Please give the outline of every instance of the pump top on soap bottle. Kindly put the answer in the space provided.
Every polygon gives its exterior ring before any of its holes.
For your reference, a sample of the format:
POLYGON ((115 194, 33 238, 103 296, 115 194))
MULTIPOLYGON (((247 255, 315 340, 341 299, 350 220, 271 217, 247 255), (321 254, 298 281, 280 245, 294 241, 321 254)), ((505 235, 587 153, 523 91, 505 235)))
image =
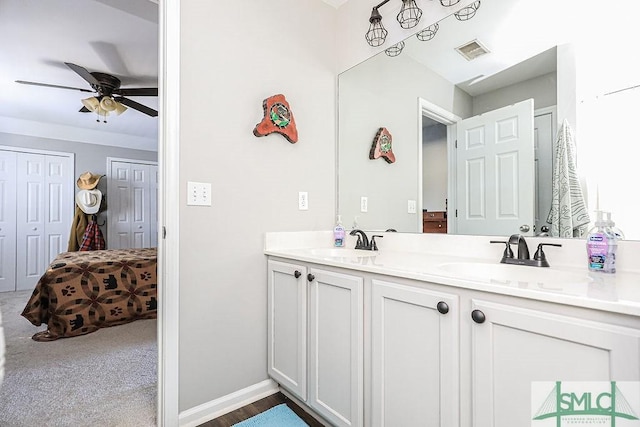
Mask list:
POLYGON ((623 232, 617 227, 611 217, 611 212, 606 212, 606 225, 615 236, 617 240, 624 240, 625 237, 623 232))
POLYGON ((341 216, 339 215, 338 214, 336 224, 333 231, 334 242, 334 246, 337 247, 342 247, 344 246, 345 234, 345 229, 341 221, 341 216))

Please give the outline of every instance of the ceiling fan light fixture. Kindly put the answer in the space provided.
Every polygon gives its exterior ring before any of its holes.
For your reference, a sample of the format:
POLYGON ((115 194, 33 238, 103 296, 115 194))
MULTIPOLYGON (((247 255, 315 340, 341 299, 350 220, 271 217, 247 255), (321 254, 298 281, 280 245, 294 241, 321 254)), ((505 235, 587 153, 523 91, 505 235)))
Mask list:
POLYGON ((95 97, 89 97, 91 98, 82 99, 81 101, 85 108, 86 107, 89 111, 93 112, 96 112, 100 106, 100 101, 95 97))
POLYGON ((128 108, 118 102, 113 98, 108 96, 104 96, 100 101, 100 108, 108 113, 113 113, 119 116, 123 112, 128 108))

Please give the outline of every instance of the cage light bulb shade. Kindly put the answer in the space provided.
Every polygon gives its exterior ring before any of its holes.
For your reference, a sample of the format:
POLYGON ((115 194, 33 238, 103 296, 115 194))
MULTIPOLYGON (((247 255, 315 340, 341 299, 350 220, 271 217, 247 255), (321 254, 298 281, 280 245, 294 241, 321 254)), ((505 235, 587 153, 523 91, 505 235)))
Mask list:
POLYGON ((89 97, 91 98, 82 99, 81 101, 82 103, 89 111, 94 112, 100 107, 100 101, 95 97, 89 97))
POLYGON ((403 2, 401 9, 397 16, 397 20, 403 29, 407 29, 415 27, 419 22, 421 18, 423 12, 416 4, 415 0, 402 0, 403 2))
POLYGON ((390 57, 395 57, 399 55, 405 47, 405 43, 406 42, 402 41, 386 49, 385 50, 385 54, 390 57))
POLYGON ((469 20, 474 17, 477 11, 480 7, 481 1, 479 0, 465 7, 454 13, 455 18, 461 21, 465 21, 469 20))
POLYGON ((369 18, 370 25, 369 29, 365 35, 366 40, 369 45, 373 47, 377 47, 381 45, 385 42, 388 32, 384 27, 382 23, 382 17, 379 12, 377 8, 373 8, 370 19, 369 18))

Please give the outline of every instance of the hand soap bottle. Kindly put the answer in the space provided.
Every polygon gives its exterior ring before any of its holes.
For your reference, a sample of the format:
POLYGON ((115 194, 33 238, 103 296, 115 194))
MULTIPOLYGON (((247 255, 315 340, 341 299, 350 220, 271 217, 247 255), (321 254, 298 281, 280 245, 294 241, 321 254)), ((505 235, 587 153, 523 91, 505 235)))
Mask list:
POLYGON ((337 217, 337 221, 333 231, 334 241, 334 246, 337 247, 342 247, 344 246, 345 234, 345 229, 341 222, 341 217, 339 214, 337 217))
POLYGON ((615 273, 616 269, 615 264, 615 254, 617 247, 617 240, 615 235, 610 229, 607 222, 602 217, 602 211, 596 211, 597 215, 597 219, 595 223, 595 227, 590 231, 587 237, 587 244, 588 266, 590 271, 610 273, 615 273))

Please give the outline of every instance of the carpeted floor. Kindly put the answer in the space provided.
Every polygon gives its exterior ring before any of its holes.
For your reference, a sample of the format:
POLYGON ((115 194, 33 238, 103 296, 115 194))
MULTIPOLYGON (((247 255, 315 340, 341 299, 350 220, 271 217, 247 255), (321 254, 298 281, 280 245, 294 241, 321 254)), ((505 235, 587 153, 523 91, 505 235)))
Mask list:
POLYGON ((30 338, 34 333, 44 330, 45 326, 35 327, 20 315, 32 291, 0 293, 0 304, 6 341, 6 361, 4 382, 0 387, 0 427, 30 427, 34 426, 61 427, 74 426, 143 427, 156 425, 157 390, 157 353, 156 320, 140 320, 128 324, 102 329, 87 335, 48 342, 35 342, 30 338))

